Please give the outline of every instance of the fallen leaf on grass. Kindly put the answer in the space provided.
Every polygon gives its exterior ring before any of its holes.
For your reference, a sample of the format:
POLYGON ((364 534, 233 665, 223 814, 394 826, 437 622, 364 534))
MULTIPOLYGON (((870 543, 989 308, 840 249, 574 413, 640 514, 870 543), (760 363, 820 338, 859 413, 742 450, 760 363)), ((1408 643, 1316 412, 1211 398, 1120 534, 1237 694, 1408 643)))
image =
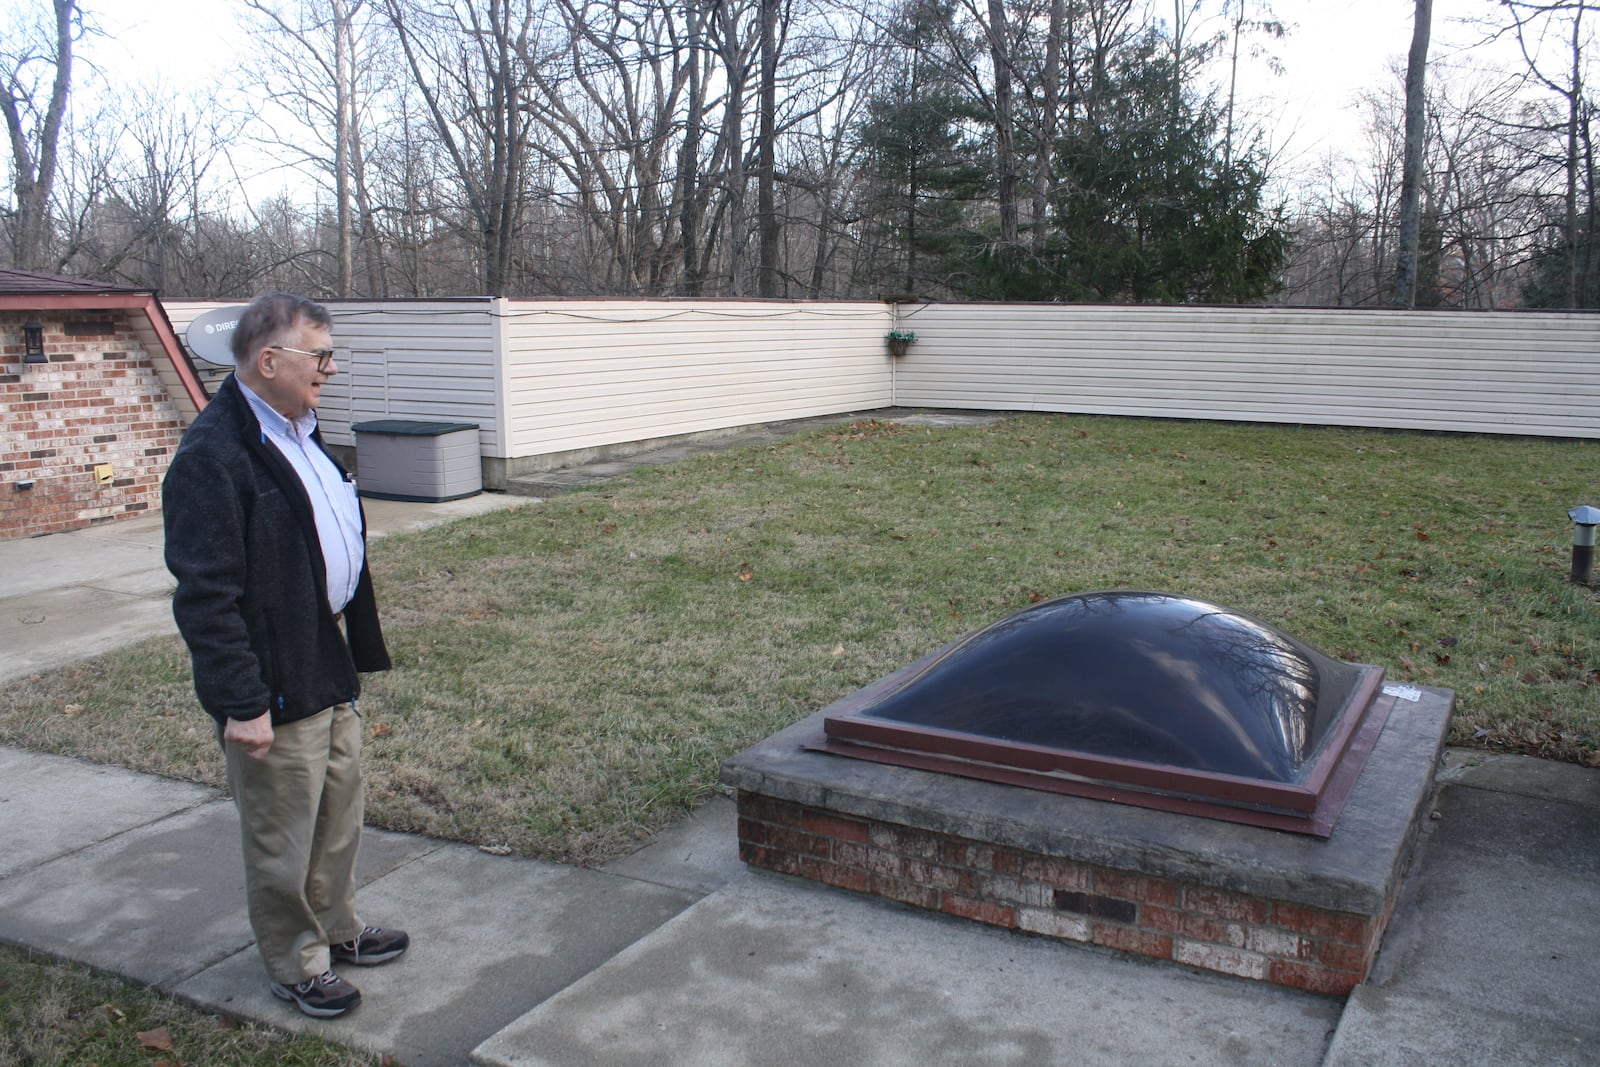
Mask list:
POLYGON ((391 727, 383 723, 374 723, 371 728, 371 733, 373 737, 381 737, 389 735, 392 731, 391 727))
POLYGON ((169 1030, 163 1026, 149 1031, 137 1032, 136 1037, 143 1048, 153 1051, 170 1052, 174 1050, 169 1030))

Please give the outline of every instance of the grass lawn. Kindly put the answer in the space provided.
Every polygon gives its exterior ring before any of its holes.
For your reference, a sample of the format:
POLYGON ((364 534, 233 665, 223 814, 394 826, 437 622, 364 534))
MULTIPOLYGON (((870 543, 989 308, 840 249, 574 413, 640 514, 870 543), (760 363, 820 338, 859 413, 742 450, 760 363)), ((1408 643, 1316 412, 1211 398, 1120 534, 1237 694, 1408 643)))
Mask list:
POLYGON ((0 946, 0 1067, 62 1065, 66 1067, 146 1067, 187 1064, 215 1067, 382 1067, 387 1058, 345 1049, 310 1035, 292 1036, 255 1023, 237 1022, 209 1014, 141 986, 7 946, 0 946))
MULTIPOLYGON (((1029 414, 985 427, 933 429, 869 421, 648 470, 540 504, 376 542, 371 553, 396 669, 367 679, 368 818, 377 824, 584 864, 622 853, 714 791, 719 760, 918 656, 1042 598, 1113 587, 1193 594, 1259 617, 1335 657, 1384 665, 1391 679, 1453 688, 1459 696, 1451 740, 1572 761, 1600 763, 1599 611, 1595 592, 1568 584, 1571 505, 1600 502, 1587 473, 1599 457, 1592 443, 1029 414)), ((177 639, 158 639, 14 686, 0 699, 0 741, 217 784, 223 775, 207 720, 193 701, 185 652, 177 639)))

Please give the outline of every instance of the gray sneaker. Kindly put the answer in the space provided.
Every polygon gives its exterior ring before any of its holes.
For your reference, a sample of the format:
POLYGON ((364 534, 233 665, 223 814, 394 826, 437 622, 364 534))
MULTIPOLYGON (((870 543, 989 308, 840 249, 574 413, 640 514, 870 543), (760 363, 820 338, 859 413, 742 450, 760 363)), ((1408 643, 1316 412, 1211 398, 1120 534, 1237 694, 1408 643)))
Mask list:
POLYGON ((387 962, 403 954, 409 946, 409 937, 405 932, 367 926, 357 938, 350 941, 330 945, 330 954, 334 960, 361 966, 373 966, 387 962))
POLYGON ((313 1017, 326 1018, 338 1016, 355 1007, 361 1002, 361 994, 354 986, 329 969, 320 975, 293 985, 270 982, 271 992, 280 999, 293 1001, 303 1013, 313 1017))

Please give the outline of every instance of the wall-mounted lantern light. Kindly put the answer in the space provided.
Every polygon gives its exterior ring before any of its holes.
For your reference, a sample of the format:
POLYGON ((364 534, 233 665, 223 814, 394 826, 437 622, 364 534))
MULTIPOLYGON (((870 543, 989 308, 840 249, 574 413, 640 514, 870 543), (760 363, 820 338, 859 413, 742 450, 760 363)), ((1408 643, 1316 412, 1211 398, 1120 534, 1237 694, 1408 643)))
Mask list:
POLYGON ((43 330, 43 325, 34 321, 23 325, 24 343, 24 364, 43 364, 48 362, 44 349, 43 330))
POLYGON ((1574 524, 1570 581, 1577 584, 1589 584, 1593 564, 1596 541, 1596 528, 1600 523, 1600 508, 1585 505, 1569 509, 1569 516, 1574 524))

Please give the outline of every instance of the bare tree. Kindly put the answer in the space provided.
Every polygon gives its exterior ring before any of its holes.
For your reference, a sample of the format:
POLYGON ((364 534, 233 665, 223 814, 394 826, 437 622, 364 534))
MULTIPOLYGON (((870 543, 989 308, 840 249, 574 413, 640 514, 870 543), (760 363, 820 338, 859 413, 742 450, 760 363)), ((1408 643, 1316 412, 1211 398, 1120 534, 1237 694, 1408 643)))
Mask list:
POLYGON ((1510 29, 1526 62, 1529 81, 1556 96, 1561 114, 1548 127, 1563 141, 1558 163, 1563 181, 1562 204, 1558 222, 1563 268, 1563 290, 1560 302, 1567 307, 1579 306, 1595 265, 1588 257, 1580 264, 1580 250, 1594 245, 1585 232, 1594 211, 1594 163, 1588 118, 1594 106, 1587 96, 1586 76, 1587 50, 1593 33, 1585 18, 1595 7, 1586 0, 1502 0, 1511 21, 1510 29), (1561 56, 1559 61, 1546 54, 1547 48, 1561 56))
POLYGON ((120 118, 103 110, 72 128, 72 150, 61 202, 58 262, 62 270, 88 277, 123 280, 170 292, 193 248, 192 237, 205 209, 207 175, 221 153, 221 138, 210 116, 181 97, 158 87, 136 89, 121 100, 120 118))
POLYGON ((1415 0, 1413 33, 1408 60, 1405 88, 1405 141, 1394 302, 1397 306, 1410 307, 1416 305, 1418 247, 1420 228, 1419 202, 1422 194, 1426 96, 1425 79, 1431 24, 1432 0, 1415 0))
POLYGON ((449 162, 449 175, 462 195, 481 258, 481 290, 499 297, 513 292, 520 232, 527 195, 525 187, 530 132, 528 59, 535 51, 538 19, 531 0, 488 0, 487 5, 407 0, 384 0, 384 11, 397 36, 414 85, 425 102, 434 133, 449 162))
POLYGON ((779 0, 759 0, 760 63, 757 150, 757 211, 759 236, 758 249, 757 294, 764 297, 778 296, 780 226, 775 201, 776 176, 777 94, 779 43, 779 0))
POLYGON ((257 19, 257 35, 277 53, 293 58, 291 62, 271 66, 260 78, 262 97, 283 113, 257 125, 269 131, 264 138, 274 154, 308 165, 323 175, 331 194, 334 221, 333 292, 341 297, 357 295, 355 259, 359 244, 365 277, 360 289, 371 296, 384 294, 382 251, 374 219, 375 207, 368 182, 365 128, 378 121, 376 111, 389 106, 380 29, 368 0, 242 0, 257 19))
MULTIPOLYGON (((559 18, 560 48, 552 45, 528 69, 537 91, 528 106, 541 134, 532 147, 561 178, 553 197, 570 205, 584 229, 584 240, 595 265, 569 284, 659 292, 672 289, 684 261, 682 247, 699 247, 704 188, 700 183, 698 130, 704 125, 705 73, 701 13, 651 1, 602 5, 559 0, 550 7, 559 18), (684 237, 685 210, 673 197, 694 198, 686 213, 696 228, 684 237), (697 131, 686 148, 676 140, 689 127, 697 131), (688 168, 687 176, 674 175, 674 167, 688 168)), ((689 271, 698 277, 699 261, 689 271)))
POLYGON ((1032 251, 1037 256, 1044 252, 1048 231, 1049 202, 1055 186, 1054 152, 1061 116, 1062 56, 1066 26, 1067 0, 1049 0, 1039 104, 1034 113, 1034 160, 1032 190, 1033 198, 1031 236, 1032 251))
POLYGON ((1004 0, 988 0, 988 23, 986 28, 993 71, 993 105, 997 194, 1001 244, 1007 248, 1014 247, 1018 242, 1017 175, 1012 89, 1013 76, 1012 69, 1013 57, 1009 37, 1004 0))
POLYGON ((4 115, 11 149, 15 203, 12 213, 12 256, 17 267, 39 270, 46 262, 51 200, 59 163, 59 146, 72 80, 74 44, 83 27, 76 0, 51 0, 52 23, 47 27, 20 28, 10 33, 0 51, 4 84, 0 88, 0 110, 4 115))

